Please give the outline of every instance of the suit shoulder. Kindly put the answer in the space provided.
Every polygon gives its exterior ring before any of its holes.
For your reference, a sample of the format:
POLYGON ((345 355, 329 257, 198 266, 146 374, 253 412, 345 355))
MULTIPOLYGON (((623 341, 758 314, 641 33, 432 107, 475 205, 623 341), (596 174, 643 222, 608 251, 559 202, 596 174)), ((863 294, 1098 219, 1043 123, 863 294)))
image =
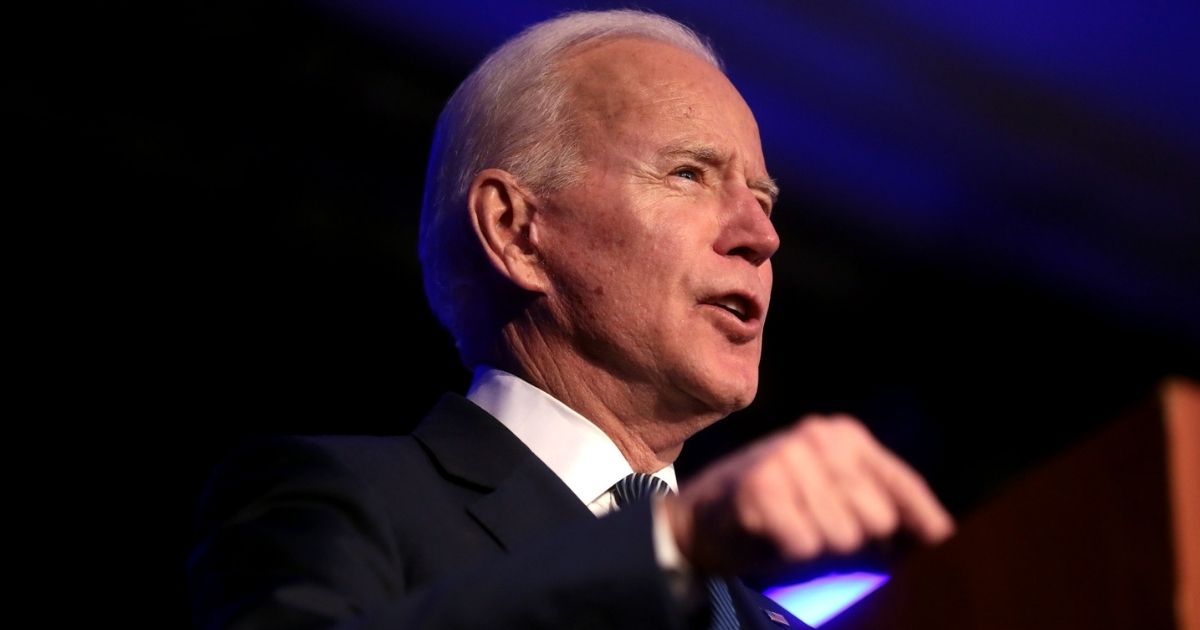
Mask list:
POLYGON ((368 435, 308 435, 304 436, 288 436, 280 439, 295 442, 306 447, 323 453, 332 458, 349 466, 390 464, 406 460, 420 454, 421 450, 414 439, 407 435, 382 436, 368 435))
POLYGON ((364 496, 373 493, 370 489, 378 479, 405 475, 408 469, 418 470, 430 468, 422 451, 412 438, 405 436, 321 436, 265 435, 246 439, 234 447, 211 472, 200 502, 201 511, 226 515, 238 506, 252 503, 266 497, 297 493, 316 495, 364 496))

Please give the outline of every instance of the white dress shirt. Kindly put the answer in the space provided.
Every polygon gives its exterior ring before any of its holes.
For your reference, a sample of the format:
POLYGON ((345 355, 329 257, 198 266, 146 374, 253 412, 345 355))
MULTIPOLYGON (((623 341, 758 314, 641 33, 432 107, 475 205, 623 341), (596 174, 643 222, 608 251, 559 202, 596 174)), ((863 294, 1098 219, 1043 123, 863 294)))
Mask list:
MULTIPOLYGON (((611 438, 590 421, 550 395, 513 374, 484 365, 475 370, 467 398, 501 422, 565 483, 572 492, 598 517, 617 507, 611 489, 620 479, 634 472, 611 438)), ((679 550, 659 502, 655 503, 653 514, 653 534, 656 559, 666 573, 673 592, 685 602, 694 597, 690 568, 679 550)), ((667 483, 673 491, 678 492, 677 478, 672 464, 652 474, 667 483)))

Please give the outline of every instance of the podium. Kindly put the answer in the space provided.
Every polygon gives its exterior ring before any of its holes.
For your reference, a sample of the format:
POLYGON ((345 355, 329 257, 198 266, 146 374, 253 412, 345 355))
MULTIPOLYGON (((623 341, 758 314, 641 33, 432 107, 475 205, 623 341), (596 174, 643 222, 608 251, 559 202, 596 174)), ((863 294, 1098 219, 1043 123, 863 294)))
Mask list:
POLYGON ((1150 400, 1024 476, 960 522, 957 536, 940 546, 912 554, 894 568, 891 582, 824 626, 821 630, 892 629, 1133 629, 1200 630, 1200 384, 1174 378, 1162 384, 1150 400))

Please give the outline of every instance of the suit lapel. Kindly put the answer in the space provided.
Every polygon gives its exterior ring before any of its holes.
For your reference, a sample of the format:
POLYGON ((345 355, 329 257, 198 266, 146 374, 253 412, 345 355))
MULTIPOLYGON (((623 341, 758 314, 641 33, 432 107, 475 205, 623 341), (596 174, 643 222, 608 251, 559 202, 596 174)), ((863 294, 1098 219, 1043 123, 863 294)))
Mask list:
MULTIPOLYGON (((457 483, 475 487, 482 496, 465 507, 474 519, 507 551, 570 522, 594 517, 565 484, 517 438, 492 416, 461 396, 446 394, 412 434, 422 444, 446 477, 457 483)), ((804 629, 808 627, 768 598, 751 590, 739 580, 728 580, 731 597, 746 630, 804 629), (772 620, 768 610, 787 619, 790 625, 785 626, 772 620)))
POLYGON ((506 551, 570 521, 594 517, 565 484, 517 438, 492 416, 461 396, 446 394, 412 434, 424 446, 447 477, 483 490, 481 498, 466 507, 468 512, 506 551))

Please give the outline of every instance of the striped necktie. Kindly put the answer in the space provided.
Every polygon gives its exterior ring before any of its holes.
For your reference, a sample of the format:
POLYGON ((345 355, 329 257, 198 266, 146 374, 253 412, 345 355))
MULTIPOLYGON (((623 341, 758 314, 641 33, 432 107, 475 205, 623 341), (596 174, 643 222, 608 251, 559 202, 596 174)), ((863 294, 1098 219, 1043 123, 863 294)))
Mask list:
MULTIPOLYGON (((613 495, 618 508, 629 505, 636 501, 645 500, 652 496, 666 495, 671 492, 669 485, 664 481, 652 475, 640 473, 633 473, 618 481, 612 488, 613 495)), ((706 582, 713 611, 711 630, 737 630, 740 626, 727 585, 722 579, 710 578, 706 582)))

